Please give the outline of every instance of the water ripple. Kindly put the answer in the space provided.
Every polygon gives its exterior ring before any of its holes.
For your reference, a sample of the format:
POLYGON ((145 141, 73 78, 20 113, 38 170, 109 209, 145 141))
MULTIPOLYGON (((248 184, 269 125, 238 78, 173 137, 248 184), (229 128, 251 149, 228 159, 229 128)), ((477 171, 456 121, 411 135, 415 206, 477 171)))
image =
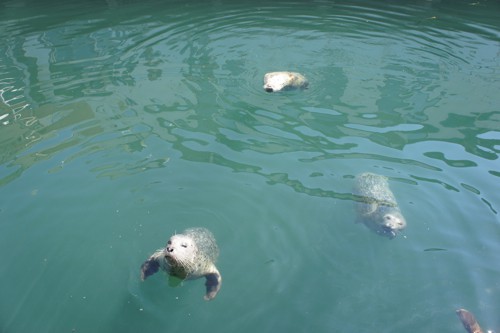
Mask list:
MULTIPOLYGON (((476 305, 490 321, 498 307, 496 254, 499 250, 498 195, 500 140, 500 115, 498 99, 499 42, 497 5, 486 2, 473 6, 432 1, 413 1, 403 4, 369 1, 335 3, 330 1, 253 3, 109 0, 98 4, 67 1, 52 11, 41 6, 10 2, 0 10, 0 98, 0 188, 7 192, 2 203, 2 235, 28 234, 30 240, 49 233, 38 221, 42 215, 54 227, 53 238, 68 252, 85 258, 87 249, 103 267, 101 241, 75 250, 66 238, 92 240, 96 229, 103 239, 117 230, 148 222, 148 238, 131 231, 127 246, 108 261, 130 263, 128 304, 110 304, 109 309, 142 307, 136 322, 143 324, 145 315, 152 326, 191 329, 198 321, 183 320, 193 313, 193 318, 210 317, 216 331, 221 320, 217 312, 236 319, 230 323, 230 330, 258 320, 253 330, 330 331, 341 321, 345 331, 408 331, 410 326, 427 331, 450 332, 457 328, 447 321, 455 306, 476 305), (212 308, 189 305, 200 285, 175 291, 176 300, 161 279, 139 286, 136 258, 130 259, 130 247, 150 248, 152 234, 166 225, 177 228, 187 223, 211 223, 220 236, 225 283, 223 293, 212 308), (402 236, 389 242, 354 223, 352 184, 357 173, 368 171, 386 175, 409 225, 402 236), (304 73, 311 83, 307 90, 268 94, 261 88, 265 72, 288 69, 304 73), (125 217, 105 213, 118 204, 129 210, 125 217), (306 319, 304 327, 291 327, 289 316, 306 319), (155 218, 142 215, 145 206, 157 212, 155 218), (367 307, 367 300, 394 300, 367 307), (91 205, 92 213, 70 210, 91 205), (75 225, 84 231, 73 238, 75 225), (367 318, 364 326, 354 318, 367 318)), ((15 241, 3 235, 3 249, 26 255, 15 241)), ((76 268, 71 257, 54 257, 60 267, 76 268)), ((29 297, 14 304, 24 310, 35 302, 29 297)), ((93 307, 86 306, 88 317, 102 319, 93 307)), ((10 311, 9 322, 17 328, 21 319, 10 311)), ((9 266, 9 274, 23 276, 22 268, 9 266)), ((97 286, 103 282, 91 278, 90 271, 81 276, 97 286)), ((74 318, 74 314, 57 309, 62 318, 74 318)), ((35 281, 30 291, 46 290, 35 281)))

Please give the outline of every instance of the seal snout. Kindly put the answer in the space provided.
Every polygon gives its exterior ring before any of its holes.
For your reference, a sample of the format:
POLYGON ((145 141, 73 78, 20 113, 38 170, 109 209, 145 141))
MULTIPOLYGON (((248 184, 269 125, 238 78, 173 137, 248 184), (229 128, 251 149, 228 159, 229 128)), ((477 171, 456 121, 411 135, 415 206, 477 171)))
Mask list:
POLYGON ((174 251, 174 248, 170 246, 167 246, 166 249, 166 251, 170 253, 174 251))
POLYGON ((384 226, 383 228, 383 232, 391 239, 395 238, 396 236, 396 229, 392 228, 393 227, 384 226))

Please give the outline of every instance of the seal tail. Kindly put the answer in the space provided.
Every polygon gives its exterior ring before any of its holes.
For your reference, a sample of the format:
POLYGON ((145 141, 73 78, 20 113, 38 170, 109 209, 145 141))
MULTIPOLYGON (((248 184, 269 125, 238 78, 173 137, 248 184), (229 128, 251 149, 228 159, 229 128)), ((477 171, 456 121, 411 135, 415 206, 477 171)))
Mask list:
POLYGON ((456 312, 464 327, 468 333, 483 333, 483 332, 472 313, 464 309, 457 309, 456 312))

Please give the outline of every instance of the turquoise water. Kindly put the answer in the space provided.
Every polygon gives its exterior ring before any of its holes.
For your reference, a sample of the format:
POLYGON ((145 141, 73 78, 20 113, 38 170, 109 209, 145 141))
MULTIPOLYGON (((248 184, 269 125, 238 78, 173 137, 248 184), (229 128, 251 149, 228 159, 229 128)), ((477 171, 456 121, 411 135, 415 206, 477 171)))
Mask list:
POLYGON ((496 1, 343 1, 141 1, 1 1, 0 5, 0 251, 4 262, 0 269, 0 332, 465 332, 454 311, 462 306, 474 313, 483 328, 500 331, 500 162, 500 4, 496 1), (205 302, 203 280, 188 281, 174 288, 162 273, 140 282, 139 266, 154 250, 164 245, 170 234, 196 225, 211 229, 221 250, 218 266, 224 281, 215 301, 205 302), (381 237, 355 222, 354 198, 351 192, 355 174, 370 172, 386 175, 409 226, 394 240, 381 237), (265 72, 294 69, 310 78, 308 91, 266 94, 261 87, 265 72))

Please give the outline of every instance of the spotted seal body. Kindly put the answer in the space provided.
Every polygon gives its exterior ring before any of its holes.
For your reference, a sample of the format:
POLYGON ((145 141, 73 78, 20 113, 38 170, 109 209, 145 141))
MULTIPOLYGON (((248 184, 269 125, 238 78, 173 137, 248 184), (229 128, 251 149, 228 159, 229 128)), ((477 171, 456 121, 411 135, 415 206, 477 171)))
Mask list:
POLYGON ((215 265, 216 260, 219 254, 219 250, 214 237, 210 231, 204 228, 190 228, 181 233, 171 236, 165 247, 157 250, 141 265, 141 279, 144 280, 151 275, 157 272, 160 268, 170 275, 185 280, 190 280, 202 277, 206 277, 206 291, 205 300, 212 300, 217 294, 221 286, 221 276, 215 265))
MULTIPOLYGON (((476 320, 473 314, 465 309, 457 309, 456 312, 464 327, 468 333, 483 333, 483 331, 476 320)), ((490 332, 492 331, 487 331, 490 332)))
POLYGON ((264 79, 264 90, 268 92, 276 92, 288 90, 299 89, 304 89, 308 87, 308 80, 303 75, 299 73, 286 71, 280 72, 272 72, 265 74, 264 79))
POLYGON ((406 227, 406 222, 399 208, 396 200, 389 186, 387 177, 371 173, 362 173, 356 177, 353 194, 359 197, 359 201, 357 201, 356 206, 358 217, 358 222, 362 222, 369 228, 379 234, 390 238, 394 238, 397 232, 406 227))

